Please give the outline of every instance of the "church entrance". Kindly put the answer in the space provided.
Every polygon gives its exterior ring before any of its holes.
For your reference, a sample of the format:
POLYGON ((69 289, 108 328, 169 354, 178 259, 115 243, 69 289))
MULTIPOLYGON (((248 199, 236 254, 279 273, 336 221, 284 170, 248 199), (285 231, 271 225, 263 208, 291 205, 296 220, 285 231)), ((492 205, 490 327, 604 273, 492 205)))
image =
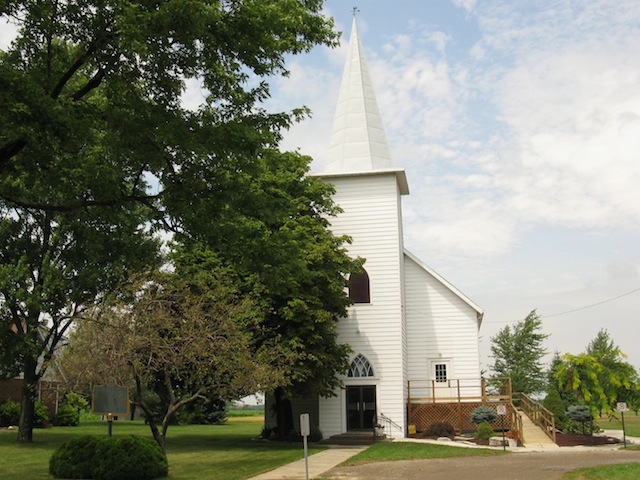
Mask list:
POLYGON ((376 386, 346 386, 347 410, 347 431, 356 431, 369 430, 373 429, 376 416, 376 386))

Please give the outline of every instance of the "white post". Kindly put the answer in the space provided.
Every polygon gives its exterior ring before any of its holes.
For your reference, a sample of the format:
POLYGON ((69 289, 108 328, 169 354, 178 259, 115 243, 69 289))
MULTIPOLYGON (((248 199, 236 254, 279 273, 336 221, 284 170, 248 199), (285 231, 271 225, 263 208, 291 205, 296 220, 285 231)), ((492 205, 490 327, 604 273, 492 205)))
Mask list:
POLYGON ((308 449, 307 438, 310 434, 310 430, 309 413, 304 413, 300 415, 300 428, 301 434, 303 438, 304 456, 305 460, 305 479, 309 480, 308 459, 308 449))

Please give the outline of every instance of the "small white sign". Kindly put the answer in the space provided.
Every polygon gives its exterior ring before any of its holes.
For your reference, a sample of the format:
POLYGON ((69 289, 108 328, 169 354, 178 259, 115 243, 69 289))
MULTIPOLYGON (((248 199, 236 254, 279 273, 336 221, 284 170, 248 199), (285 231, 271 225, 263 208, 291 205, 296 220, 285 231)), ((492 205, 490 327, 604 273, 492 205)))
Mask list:
POLYGON ((505 405, 498 405, 497 408, 497 414, 500 415, 506 415, 507 411, 507 409, 505 405))
POLYGON ((310 434, 310 426, 309 415, 308 413, 304 413, 300 415, 300 432, 303 437, 309 436, 310 434))
POLYGON ((617 410, 620 412, 626 412, 628 409, 627 404, 624 402, 621 402, 617 403, 617 410))

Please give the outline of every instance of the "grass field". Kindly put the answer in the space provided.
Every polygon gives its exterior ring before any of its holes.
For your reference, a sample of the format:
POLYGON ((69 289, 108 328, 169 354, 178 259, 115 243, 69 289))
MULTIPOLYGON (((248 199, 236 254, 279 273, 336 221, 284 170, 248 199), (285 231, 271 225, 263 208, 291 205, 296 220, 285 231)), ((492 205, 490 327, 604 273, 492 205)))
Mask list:
MULTIPOLYGON (((640 416, 631 414, 631 412, 626 412, 624 416, 625 431, 628 436, 639 437, 640 439, 640 416)), ((598 425, 603 429, 609 429, 622 430, 621 414, 619 412, 615 412, 615 417, 610 420, 606 417, 598 419, 598 425)))
POLYGON ((640 463, 632 463, 628 464, 610 465, 605 466, 585 468, 566 473, 561 478, 561 480, 637 480, 640 476, 640 463))
MULTIPOLYGON (((212 478, 219 480, 239 480, 296 460, 303 457, 302 444, 283 444, 253 440, 262 428, 262 418, 257 416, 231 418, 225 424, 212 426, 198 425, 170 426, 167 437, 167 453, 170 474, 166 479, 177 480, 212 478)), ((4 480, 52 479, 48 472, 48 462, 53 451, 63 441, 82 434, 107 435, 107 422, 94 421, 82 423, 79 427, 59 427, 34 430, 34 443, 25 445, 16 443, 16 430, 0 430, 0 478, 4 480)), ((151 437, 149 427, 142 422, 113 422, 113 436, 132 434, 151 437)), ((321 448, 310 447, 310 453, 318 452, 321 448)))

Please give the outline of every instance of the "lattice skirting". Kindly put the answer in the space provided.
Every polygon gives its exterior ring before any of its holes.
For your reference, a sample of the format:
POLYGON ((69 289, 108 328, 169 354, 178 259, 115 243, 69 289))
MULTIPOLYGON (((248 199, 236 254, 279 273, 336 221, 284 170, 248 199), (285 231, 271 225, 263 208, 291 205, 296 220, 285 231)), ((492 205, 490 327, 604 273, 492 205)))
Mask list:
POLYGON ((509 431, 511 427, 512 410, 510 404, 501 402, 471 402, 469 403, 419 403, 409 404, 408 409, 408 415, 409 425, 415 425, 417 433, 426 431, 433 424, 439 422, 445 422, 451 424, 457 432, 466 432, 475 431, 477 427, 471 421, 471 415, 474 410, 481 406, 488 406, 495 408, 499 405, 505 405, 507 408, 507 415, 499 416, 492 425, 493 429, 497 431, 504 429, 509 431))

